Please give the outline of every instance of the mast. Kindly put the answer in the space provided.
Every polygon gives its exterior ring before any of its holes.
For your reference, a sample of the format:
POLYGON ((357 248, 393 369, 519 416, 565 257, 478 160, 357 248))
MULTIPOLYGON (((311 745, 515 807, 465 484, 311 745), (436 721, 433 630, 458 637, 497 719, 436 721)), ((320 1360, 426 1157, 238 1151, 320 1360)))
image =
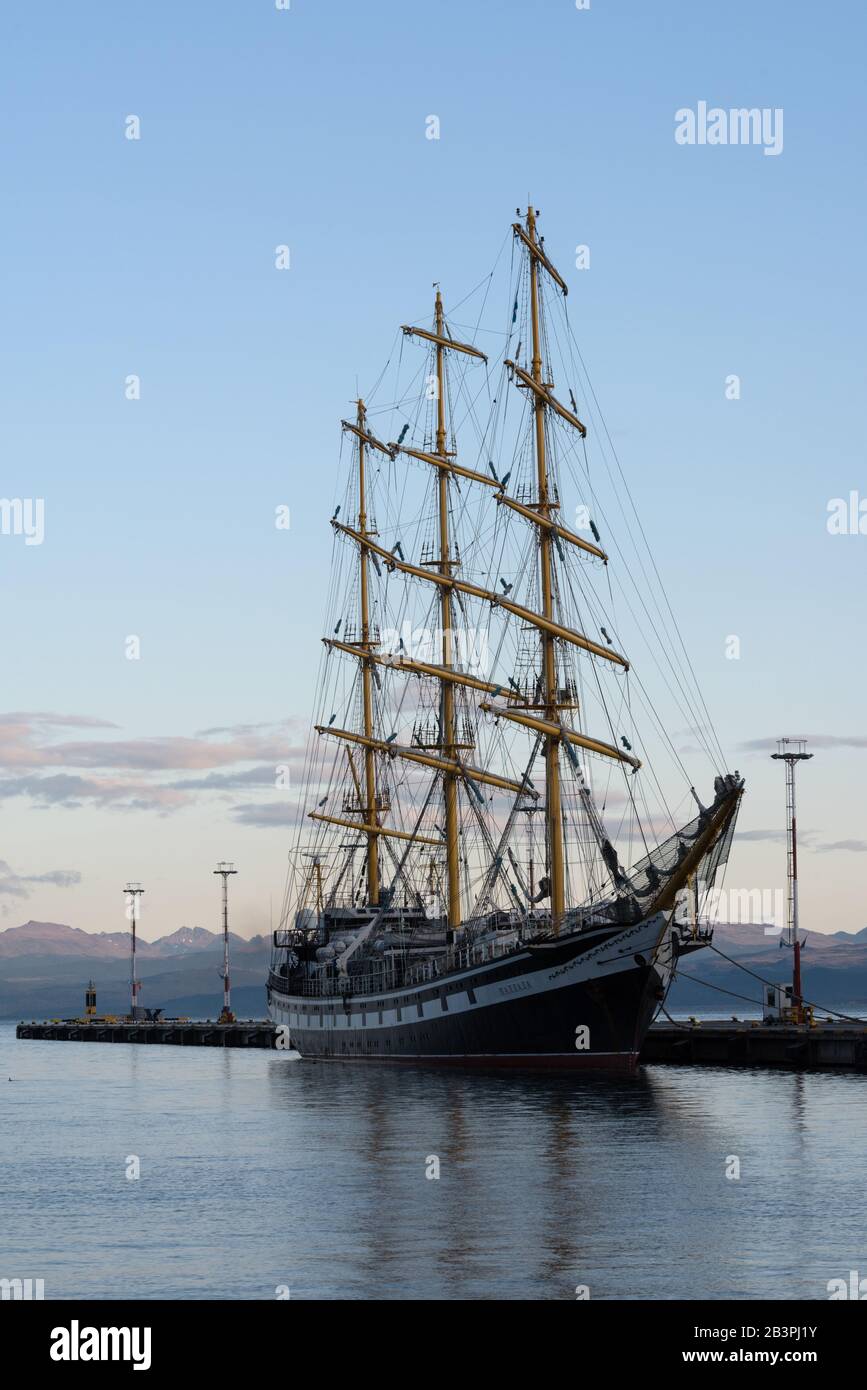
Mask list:
MULTIPOLYGON (((527 238, 530 244, 530 287, 532 334, 532 378, 534 385, 535 442, 538 488, 537 511, 547 519, 551 519, 545 436, 545 420, 547 384, 543 382, 539 312, 538 263, 535 211, 531 205, 527 211, 527 238)), ((565 909, 564 865, 559 755, 560 736, 549 732, 544 735, 544 752, 546 767, 546 826, 552 923, 555 934, 559 932, 565 909)), ((540 634, 542 662, 543 699, 548 721, 558 723, 558 695, 555 639, 552 631, 543 629, 540 634)), ((542 526, 539 537, 542 602, 542 616, 553 623, 552 530, 542 526)))
MULTIPOLYGON (((447 915, 449 929, 454 930, 460 926, 461 918, 459 859, 458 775, 454 772, 443 772, 447 873, 447 915)), ((436 335, 437 409, 436 455, 445 460, 447 456, 444 375, 444 324, 441 292, 437 289, 435 305, 436 335)), ((448 506, 450 469, 443 465, 438 470, 438 500, 440 553, 438 566, 441 576, 451 578, 451 568, 448 506)), ((455 698, 454 684, 446 679, 440 679, 440 702, 441 716, 440 739, 443 756, 453 762, 456 757, 455 698)), ((443 584, 441 591, 442 664, 447 670, 453 666, 452 598, 451 589, 443 584)))
MULTIPOLYGON (((367 525, 365 475, 366 410, 363 401, 360 397, 357 402, 359 510, 358 530, 362 540, 359 550, 360 578, 360 611, 361 645, 364 654, 361 659, 364 737, 368 740, 373 740, 373 714, 372 673, 368 580, 367 525)), ((365 779, 365 823, 369 828, 377 825, 377 813, 374 745, 370 742, 364 747, 365 779)), ((367 832, 367 873, 368 903, 373 906, 379 905, 379 862, 378 835, 370 828, 367 832)))
POLYGON ((440 588, 441 644, 440 703, 439 764, 443 774, 447 875, 447 922, 452 931, 461 924, 460 863, 458 786, 464 772, 458 757, 455 710, 455 685, 463 682, 455 679, 454 667, 453 592, 468 592, 471 588, 454 579, 452 572, 456 565, 452 557, 449 529, 449 482, 453 473, 487 483, 491 481, 482 475, 459 467, 448 450, 445 402, 445 351, 456 351, 486 362, 486 355, 471 345, 458 342, 446 335, 441 293, 437 287, 435 306, 435 332, 404 324, 402 332, 434 344, 436 351, 437 417, 435 449, 432 455, 396 444, 390 446, 394 454, 402 453, 436 467, 438 477, 439 554, 434 573, 395 561, 393 555, 386 555, 386 562, 426 580, 435 580, 440 588))

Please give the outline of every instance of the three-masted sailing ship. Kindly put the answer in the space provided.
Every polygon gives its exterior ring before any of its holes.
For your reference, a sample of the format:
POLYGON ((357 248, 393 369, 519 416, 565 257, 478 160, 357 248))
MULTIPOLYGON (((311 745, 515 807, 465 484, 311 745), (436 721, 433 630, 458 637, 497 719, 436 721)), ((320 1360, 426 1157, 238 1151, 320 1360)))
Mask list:
POLYGON ((333 578, 317 697, 319 715, 307 754, 298 829, 268 983, 269 1012, 304 1057, 449 1065, 632 1069, 682 955, 710 939, 700 909, 727 860, 743 786, 739 773, 727 773, 656 567, 610 463, 611 439, 599 431, 609 482, 640 560, 613 584, 601 482, 592 469, 584 416, 599 412, 591 388, 577 401, 583 370, 565 310, 566 284, 547 255, 532 206, 513 226, 508 313, 495 378, 489 355, 446 317, 439 287, 428 326, 402 326, 397 390, 392 400, 357 400, 354 419, 341 422, 350 462, 334 515, 333 578), (618 612, 631 614, 663 682, 714 773, 713 795, 702 805, 649 691, 620 647, 618 612), (652 750, 676 767, 682 800, 672 807, 652 750), (554 353, 567 360, 569 407, 555 394, 554 353), (575 490, 574 526, 564 503, 564 487, 575 490))

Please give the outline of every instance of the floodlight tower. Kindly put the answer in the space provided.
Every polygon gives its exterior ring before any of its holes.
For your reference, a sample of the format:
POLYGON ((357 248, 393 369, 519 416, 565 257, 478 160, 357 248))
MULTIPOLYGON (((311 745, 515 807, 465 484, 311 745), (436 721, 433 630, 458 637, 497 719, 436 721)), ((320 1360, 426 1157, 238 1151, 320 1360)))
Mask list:
POLYGON ((123 891, 128 901, 127 912, 131 925, 130 985, 131 1009, 131 1016, 134 1021, 137 1017, 138 997, 141 983, 136 977, 136 925, 138 914, 138 900, 145 891, 138 882, 128 882, 123 891))
POLYGON ((800 960, 801 944, 799 935, 796 812, 795 787, 795 769, 798 762, 810 759, 813 755, 806 752, 806 740, 795 738, 780 738, 778 742, 778 750, 771 758, 784 761, 786 765, 787 864, 788 900, 786 944, 793 949, 793 1009, 797 1023, 803 1021, 803 1004, 801 992, 801 975, 800 960))
POLYGON ((222 877, 222 912, 224 955, 223 969, 224 995, 224 1004, 222 1013, 219 1021, 225 1023, 233 1023, 235 1020, 231 1010, 230 999, 228 924, 228 877, 237 873, 233 863, 221 861, 213 872, 222 877))

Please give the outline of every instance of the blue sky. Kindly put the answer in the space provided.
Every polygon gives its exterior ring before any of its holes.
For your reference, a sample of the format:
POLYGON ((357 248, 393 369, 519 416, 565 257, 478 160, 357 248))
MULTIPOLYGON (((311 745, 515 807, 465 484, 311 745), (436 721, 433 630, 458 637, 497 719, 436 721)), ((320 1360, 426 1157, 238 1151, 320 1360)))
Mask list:
MULTIPOLYGON (((456 302, 491 269, 518 203, 538 203, 549 254, 571 282, 570 315, 729 759, 750 781, 741 827, 754 832, 781 827, 784 788, 777 764, 743 746, 787 732, 811 736, 816 757, 801 776, 802 920, 812 930, 863 927, 865 662, 860 610, 867 536, 827 534, 828 499, 867 489, 860 414, 864 393, 864 8, 854 3, 604 3, 579 12, 571 0, 353 4, 343 1, 152 4, 6 6, 2 19, 3 496, 46 499, 44 544, 0 535, 5 655, 0 726, 1 926, 38 916, 103 931, 123 926, 122 882, 145 882, 144 935, 219 922, 213 864, 233 856, 235 925, 247 934, 263 928, 280 894, 289 837, 279 791, 256 784, 250 770, 278 762, 308 716, 328 571, 340 417, 380 373, 398 325, 429 314, 432 279, 456 302), (783 109, 784 150, 677 145, 674 112, 698 105, 783 109), (275 530, 274 507, 291 506, 292 530, 275 530), (575 245, 591 246, 590 270, 574 270, 575 245), (141 376, 141 400, 124 399, 127 375, 141 376), (291 270, 275 270, 274 248, 290 246, 291 270), (725 660, 727 635, 741 637, 741 660, 725 660), (124 658, 129 634, 141 637, 141 660, 124 658), (141 139, 124 138, 128 115, 140 117, 141 139), (741 377, 740 400, 724 395, 729 374, 741 377), (439 141, 424 138, 429 114, 441 120, 439 141)), ((783 846, 761 837, 741 842, 731 872, 745 886, 782 882, 783 846)))

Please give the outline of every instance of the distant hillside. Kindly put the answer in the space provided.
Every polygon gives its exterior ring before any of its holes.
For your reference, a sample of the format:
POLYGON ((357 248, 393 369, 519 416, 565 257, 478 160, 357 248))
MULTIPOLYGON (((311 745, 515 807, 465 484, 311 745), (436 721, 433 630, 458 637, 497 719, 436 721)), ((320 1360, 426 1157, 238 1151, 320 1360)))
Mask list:
MULTIPOLYGON (((97 1007, 100 1012, 123 1013, 129 1007, 129 935, 123 932, 89 933, 62 924, 32 922, 0 932, 0 1018, 31 1018, 76 1016, 83 1011, 86 982, 93 978, 97 992, 97 1007)), ((156 941, 137 943, 137 973, 142 982, 141 999, 143 1006, 214 1018, 222 1006, 222 935, 199 928, 182 928, 156 941)), ((270 952, 269 939, 261 935, 247 941, 230 933, 233 1003, 237 1012, 261 1017, 265 1009, 264 988, 270 952)))
MULTIPOLYGON (((86 956, 108 958, 129 954, 129 935, 123 932, 91 933, 58 923, 29 921, 21 926, 8 928, 0 933, 0 959, 21 955, 62 956, 86 956)), ((149 955, 152 949, 147 942, 141 942, 141 955, 149 955)))
MULTIPOLYGON (((130 949, 129 931, 95 933, 57 923, 29 921, 23 925, 0 930, 0 960, 17 955, 68 956, 90 956, 104 958, 128 958, 130 949)), ((191 928, 184 926, 152 943, 137 935, 137 956, 142 958, 178 956, 201 950, 213 949, 222 944, 222 935, 197 926, 191 928)), ((258 936, 249 941, 230 932, 229 937, 233 949, 246 950, 265 942, 265 937, 258 936)))
MULTIPOLYGON (((670 991, 667 1006, 670 1012, 697 1009, 720 1012, 721 1017, 762 1008, 762 980, 790 983, 792 971, 792 952, 780 946, 781 934, 766 936, 762 925, 718 925, 714 935, 714 946, 681 959, 682 970, 670 991)), ((838 1010, 867 1008, 867 928, 856 932, 806 933, 806 944, 802 952, 802 987, 806 1000, 838 1010)))

